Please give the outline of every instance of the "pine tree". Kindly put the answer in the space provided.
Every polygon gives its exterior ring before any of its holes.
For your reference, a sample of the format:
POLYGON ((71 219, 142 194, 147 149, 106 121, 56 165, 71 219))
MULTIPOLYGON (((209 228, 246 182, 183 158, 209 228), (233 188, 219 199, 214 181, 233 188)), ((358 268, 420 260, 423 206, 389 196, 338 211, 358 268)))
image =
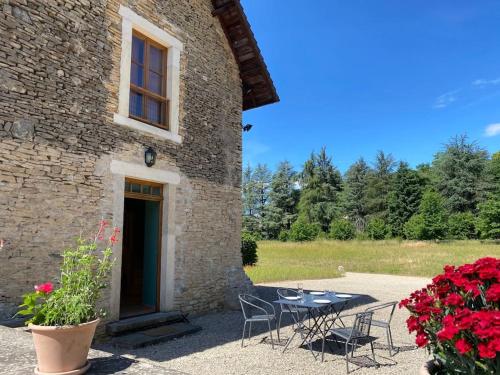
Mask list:
POLYGON ((404 162, 400 162, 398 169, 395 173, 388 198, 388 223, 394 236, 403 236, 403 225, 418 211, 422 194, 421 179, 416 171, 409 168, 408 164, 404 162))
POLYGON ((500 151, 495 152, 487 164, 486 171, 485 191, 488 195, 492 195, 500 198, 500 151))
POLYGON ((368 177, 370 170, 363 158, 359 158, 348 170, 345 175, 344 184, 345 207, 347 216, 354 224, 356 228, 360 232, 364 230, 366 223, 366 217, 368 213, 367 200, 367 195, 368 177))
POLYGON ((297 175, 292 166, 287 160, 279 164, 276 171, 273 176, 270 187, 269 199, 269 203, 266 207, 263 224, 263 230, 266 234, 266 238, 276 239, 282 230, 289 230, 291 225, 295 221, 297 214, 297 205, 300 193, 296 186, 297 175))
POLYGON ((369 173, 367 191, 367 206, 368 212, 371 216, 380 218, 385 221, 388 215, 388 196, 390 189, 391 181, 394 170, 396 164, 394 158, 391 154, 386 154, 382 151, 378 151, 373 170, 369 173))
POLYGON ((299 214, 306 218, 311 223, 319 223, 322 231, 327 232, 330 224, 333 219, 338 216, 340 210, 339 203, 339 193, 341 190, 341 176, 338 170, 332 163, 331 157, 327 156, 324 146, 318 155, 312 154, 309 160, 305 163, 301 178, 302 189, 299 204, 299 214))
POLYGON ((485 170, 488 159, 488 153, 474 142, 468 142, 467 136, 461 135, 452 139, 445 146, 444 151, 437 153, 433 162, 433 168, 436 174, 437 182, 437 189, 445 199, 447 208, 451 212, 458 212, 475 211, 478 203, 482 194, 481 190, 484 188, 485 174, 485 170))
POLYGON ((265 214, 265 210, 267 202, 268 203, 271 184, 272 173, 268 168, 266 164, 261 164, 259 163, 253 172, 252 177, 253 185, 255 189, 256 201, 256 215, 262 218, 265 214))

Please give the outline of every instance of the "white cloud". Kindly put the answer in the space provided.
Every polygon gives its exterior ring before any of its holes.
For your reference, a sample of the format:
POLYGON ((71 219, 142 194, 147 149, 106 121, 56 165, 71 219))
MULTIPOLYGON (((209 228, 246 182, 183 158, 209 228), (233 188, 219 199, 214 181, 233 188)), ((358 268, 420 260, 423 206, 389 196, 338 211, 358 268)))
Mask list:
POLYGON ((478 86, 482 87, 492 85, 499 85, 500 83, 500 76, 499 78, 491 79, 490 80, 484 79, 477 79, 474 81, 472 83, 473 86, 478 86))
POLYGON ((485 136, 489 137, 493 137, 499 135, 500 135, 500 123, 495 123, 497 124, 492 124, 488 125, 485 129, 485 136))
POLYGON ((457 100, 457 95, 460 90, 458 89, 443 94, 437 97, 434 103, 433 108, 438 109, 444 108, 448 106, 457 100))

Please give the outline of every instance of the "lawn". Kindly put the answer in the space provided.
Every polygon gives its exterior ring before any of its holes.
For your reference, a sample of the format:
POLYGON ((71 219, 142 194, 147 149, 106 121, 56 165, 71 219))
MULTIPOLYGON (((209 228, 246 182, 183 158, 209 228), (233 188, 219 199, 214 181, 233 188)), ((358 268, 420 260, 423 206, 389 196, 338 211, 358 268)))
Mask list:
POLYGON ((258 254, 259 260, 256 266, 244 268, 254 283, 277 281, 331 278, 339 276, 338 267, 343 266, 346 272, 356 272, 401 275, 422 276, 430 277, 440 272, 445 264, 459 265, 486 256, 500 257, 500 245, 492 243, 482 243, 478 241, 460 241, 437 243, 432 242, 388 241, 340 241, 318 240, 319 241, 301 243, 270 241, 262 241, 258 243, 258 254))

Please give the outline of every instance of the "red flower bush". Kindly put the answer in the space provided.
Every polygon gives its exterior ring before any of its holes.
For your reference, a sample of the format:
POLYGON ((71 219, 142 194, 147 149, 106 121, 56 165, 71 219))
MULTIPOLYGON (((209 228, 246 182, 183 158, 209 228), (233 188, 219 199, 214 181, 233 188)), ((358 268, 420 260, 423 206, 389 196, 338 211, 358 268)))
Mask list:
POLYGON ((44 294, 50 294, 53 290, 53 284, 49 282, 39 285, 35 285, 34 289, 36 290, 34 291, 44 294))
POLYGON ((410 316, 407 320, 408 331, 416 333, 416 344, 420 347, 426 347, 443 365, 447 373, 488 374, 500 374, 500 259, 488 257, 477 260, 474 264, 466 264, 458 267, 444 266, 444 273, 433 278, 432 283, 425 288, 413 292, 410 297, 401 301, 399 306, 407 308, 410 312, 410 316))

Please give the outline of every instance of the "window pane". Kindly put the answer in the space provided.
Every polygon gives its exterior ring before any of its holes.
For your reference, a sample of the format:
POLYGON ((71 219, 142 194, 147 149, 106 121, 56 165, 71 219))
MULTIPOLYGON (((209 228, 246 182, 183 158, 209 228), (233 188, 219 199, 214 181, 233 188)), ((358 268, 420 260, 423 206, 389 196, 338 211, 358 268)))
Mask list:
POLYGON ((127 180, 125 183, 125 191, 129 191, 130 189, 130 184, 127 180))
POLYGON ((156 100, 149 98, 147 98, 147 110, 148 120, 157 123, 162 123, 161 119, 161 115, 162 103, 156 100))
POLYGON ((131 70, 131 83, 141 87, 144 87, 144 71, 143 67, 140 66, 133 62, 132 61, 131 70))
POLYGON ((144 41, 140 39, 135 36, 133 36, 132 45, 132 60, 142 64, 144 63, 144 41))
POLYGON ((160 188, 158 187, 152 187, 152 195, 158 195, 159 197, 160 193, 160 188))
POLYGON ((140 193, 141 191, 141 185, 139 184, 132 183, 131 186, 131 191, 135 193, 140 193))
POLYGON ((149 66, 150 69, 160 73, 162 72, 162 52, 160 49, 153 47, 155 46, 150 45, 149 53, 150 57, 149 66))
POLYGON ((142 193, 145 194, 149 194, 147 195, 151 194, 151 186, 145 185, 143 185, 142 188, 142 193))
POLYGON ((139 117, 143 117, 143 95, 135 92, 131 90, 130 93, 129 108, 129 112, 131 115, 139 117))
POLYGON ((151 71, 150 71, 148 79, 148 89, 155 93, 159 94, 160 95, 162 94, 161 90, 162 86, 161 81, 162 77, 158 74, 151 71))

